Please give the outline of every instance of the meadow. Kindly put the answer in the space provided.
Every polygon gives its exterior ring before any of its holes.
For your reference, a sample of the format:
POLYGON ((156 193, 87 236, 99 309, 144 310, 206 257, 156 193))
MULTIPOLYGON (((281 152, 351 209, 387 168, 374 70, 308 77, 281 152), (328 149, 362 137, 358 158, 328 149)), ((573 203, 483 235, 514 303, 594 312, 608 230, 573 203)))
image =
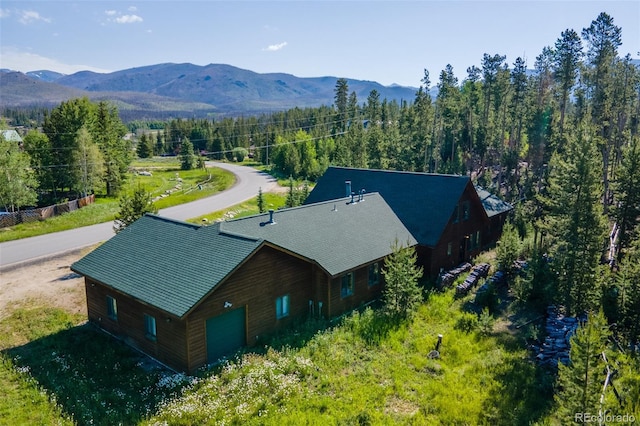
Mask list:
POLYGON ((85 322, 84 316, 29 301, 15 307, 9 315, 0 320, 0 387, 7 390, 7 398, 0 399, 0 424, 190 424, 316 424, 320 425, 365 424, 503 424, 507 425, 543 422, 550 416, 553 375, 535 364, 524 343, 529 332, 527 326, 517 330, 514 325, 528 320, 527 313, 512 311, 512 305, 505 303, 496 316, 480 321, 472 296, 457 300, 452 289, 444 292, 426 292, 427 299, 412 320, 393 322, 380 315, 376 307, 367 307, 334 321, 300 322, 295 329, 274 336, 267 346, 249 349, 220 365, 204 368, 191 377, 165 369, 85 322), (438 334, 444 335, 438 359, 427 356, 435 348, 438 334))

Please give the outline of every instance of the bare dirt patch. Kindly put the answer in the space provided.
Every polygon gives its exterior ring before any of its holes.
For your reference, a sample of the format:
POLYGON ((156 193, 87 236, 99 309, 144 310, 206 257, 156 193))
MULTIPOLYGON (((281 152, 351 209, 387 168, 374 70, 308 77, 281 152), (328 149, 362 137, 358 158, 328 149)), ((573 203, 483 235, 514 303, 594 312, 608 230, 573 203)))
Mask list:
POLYGON ((59 256, 54 258, 46 259, 40 262, 28 264, 7 270, 0 271, 0 319, 9 314, 13 307, 27 301, 58 307, 73 313, 81 314, 86 313, 86 305, 84 285, 84 281, 82 277, 70 270, 71 264, 88 253, 92 248, 59 256))

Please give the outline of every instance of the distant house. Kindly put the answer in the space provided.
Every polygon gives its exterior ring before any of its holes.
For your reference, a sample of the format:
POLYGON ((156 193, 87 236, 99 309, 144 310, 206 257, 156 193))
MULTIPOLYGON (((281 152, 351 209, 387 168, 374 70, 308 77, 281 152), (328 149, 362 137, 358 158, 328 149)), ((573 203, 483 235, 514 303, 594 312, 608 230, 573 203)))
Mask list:
POLYGON ((238 348, 263 342, 265 337, 289 325, 296 319, 314 317, 331 318, 351 310, 380 296, 383 287, 382 262, 391 252, 395 240, 413 247, 417 241, 379 193, 371 193, 356 197, 343 197, 204 227, 151 215, 146 215, 72 265, 71 269, 85 277, 88 317, 91 322, 174 369, 191 372, 205 364, 214 362, 238 348))
POLYGON ((305 202, 311 204, 364 191, 376 192, 380 194, 418 242, 417 251, 419 264, 425 268, 425 273, 434 278, 443 269, 449 269, 476 256, 484 249, 494 244, 500 237, 503 225, 512 206, 486 191, 475 187, 468 176, 348 168, 342 167, 329 167, 325 173, 319 180, 305 202))
POLYGON ((21 145, 23 143, 23 139, 20 136, 16 130, 1 130, 0 133, 4 139, 4 140, 8 141, 15 142, 21 145))

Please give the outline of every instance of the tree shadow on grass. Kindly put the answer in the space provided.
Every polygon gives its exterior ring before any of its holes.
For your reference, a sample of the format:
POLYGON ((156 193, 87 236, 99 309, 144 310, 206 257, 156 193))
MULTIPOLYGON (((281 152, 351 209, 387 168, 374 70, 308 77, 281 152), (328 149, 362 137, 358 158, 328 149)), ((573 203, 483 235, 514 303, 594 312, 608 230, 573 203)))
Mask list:
POLYGON ((29 374, 48 395, 78 424, 112 425, 117 424, 136 424, 156 411, 160 403, 174 395, 186 381, 185 377, 163 369, 148 358, 88 324, 65 329, 18 346, 2 351, 25 374, 29 374))
POLYGON ((498 383, 498 388, 494 390, 485 403, 483 423, 499 425, 522 425, 533 424, 540 421, 549 413, 553 406, 553 391, 555 380, 555 375, 547 369, 536 364, 531 354, 522 350, 527 347, 527 338, 524 328, 517 328, 514 321, 523 322, 528 319, 535 318, 535 312, 521 312, 510 317, 509 325, 501 331, 492 333, 498 345, 502 347, 508 358, 500 365, 496 367, 495 378, 498 383))

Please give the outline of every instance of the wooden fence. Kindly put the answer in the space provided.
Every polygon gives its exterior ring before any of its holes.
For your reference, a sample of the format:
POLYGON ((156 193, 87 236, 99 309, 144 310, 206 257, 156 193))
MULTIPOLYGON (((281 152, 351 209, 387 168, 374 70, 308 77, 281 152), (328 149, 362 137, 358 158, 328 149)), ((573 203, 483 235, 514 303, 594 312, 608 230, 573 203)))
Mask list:
POLYGON ((15 212, 4 212, 0 213, 0 228, 3 228, 16 225, 22 223, 26 223, 44 220, 65 213, 73 211, 91 204, 95 201, 95 195, 89 195, 89 196, 70 201, 65 203, 34 209, 26 210, 15 212))

